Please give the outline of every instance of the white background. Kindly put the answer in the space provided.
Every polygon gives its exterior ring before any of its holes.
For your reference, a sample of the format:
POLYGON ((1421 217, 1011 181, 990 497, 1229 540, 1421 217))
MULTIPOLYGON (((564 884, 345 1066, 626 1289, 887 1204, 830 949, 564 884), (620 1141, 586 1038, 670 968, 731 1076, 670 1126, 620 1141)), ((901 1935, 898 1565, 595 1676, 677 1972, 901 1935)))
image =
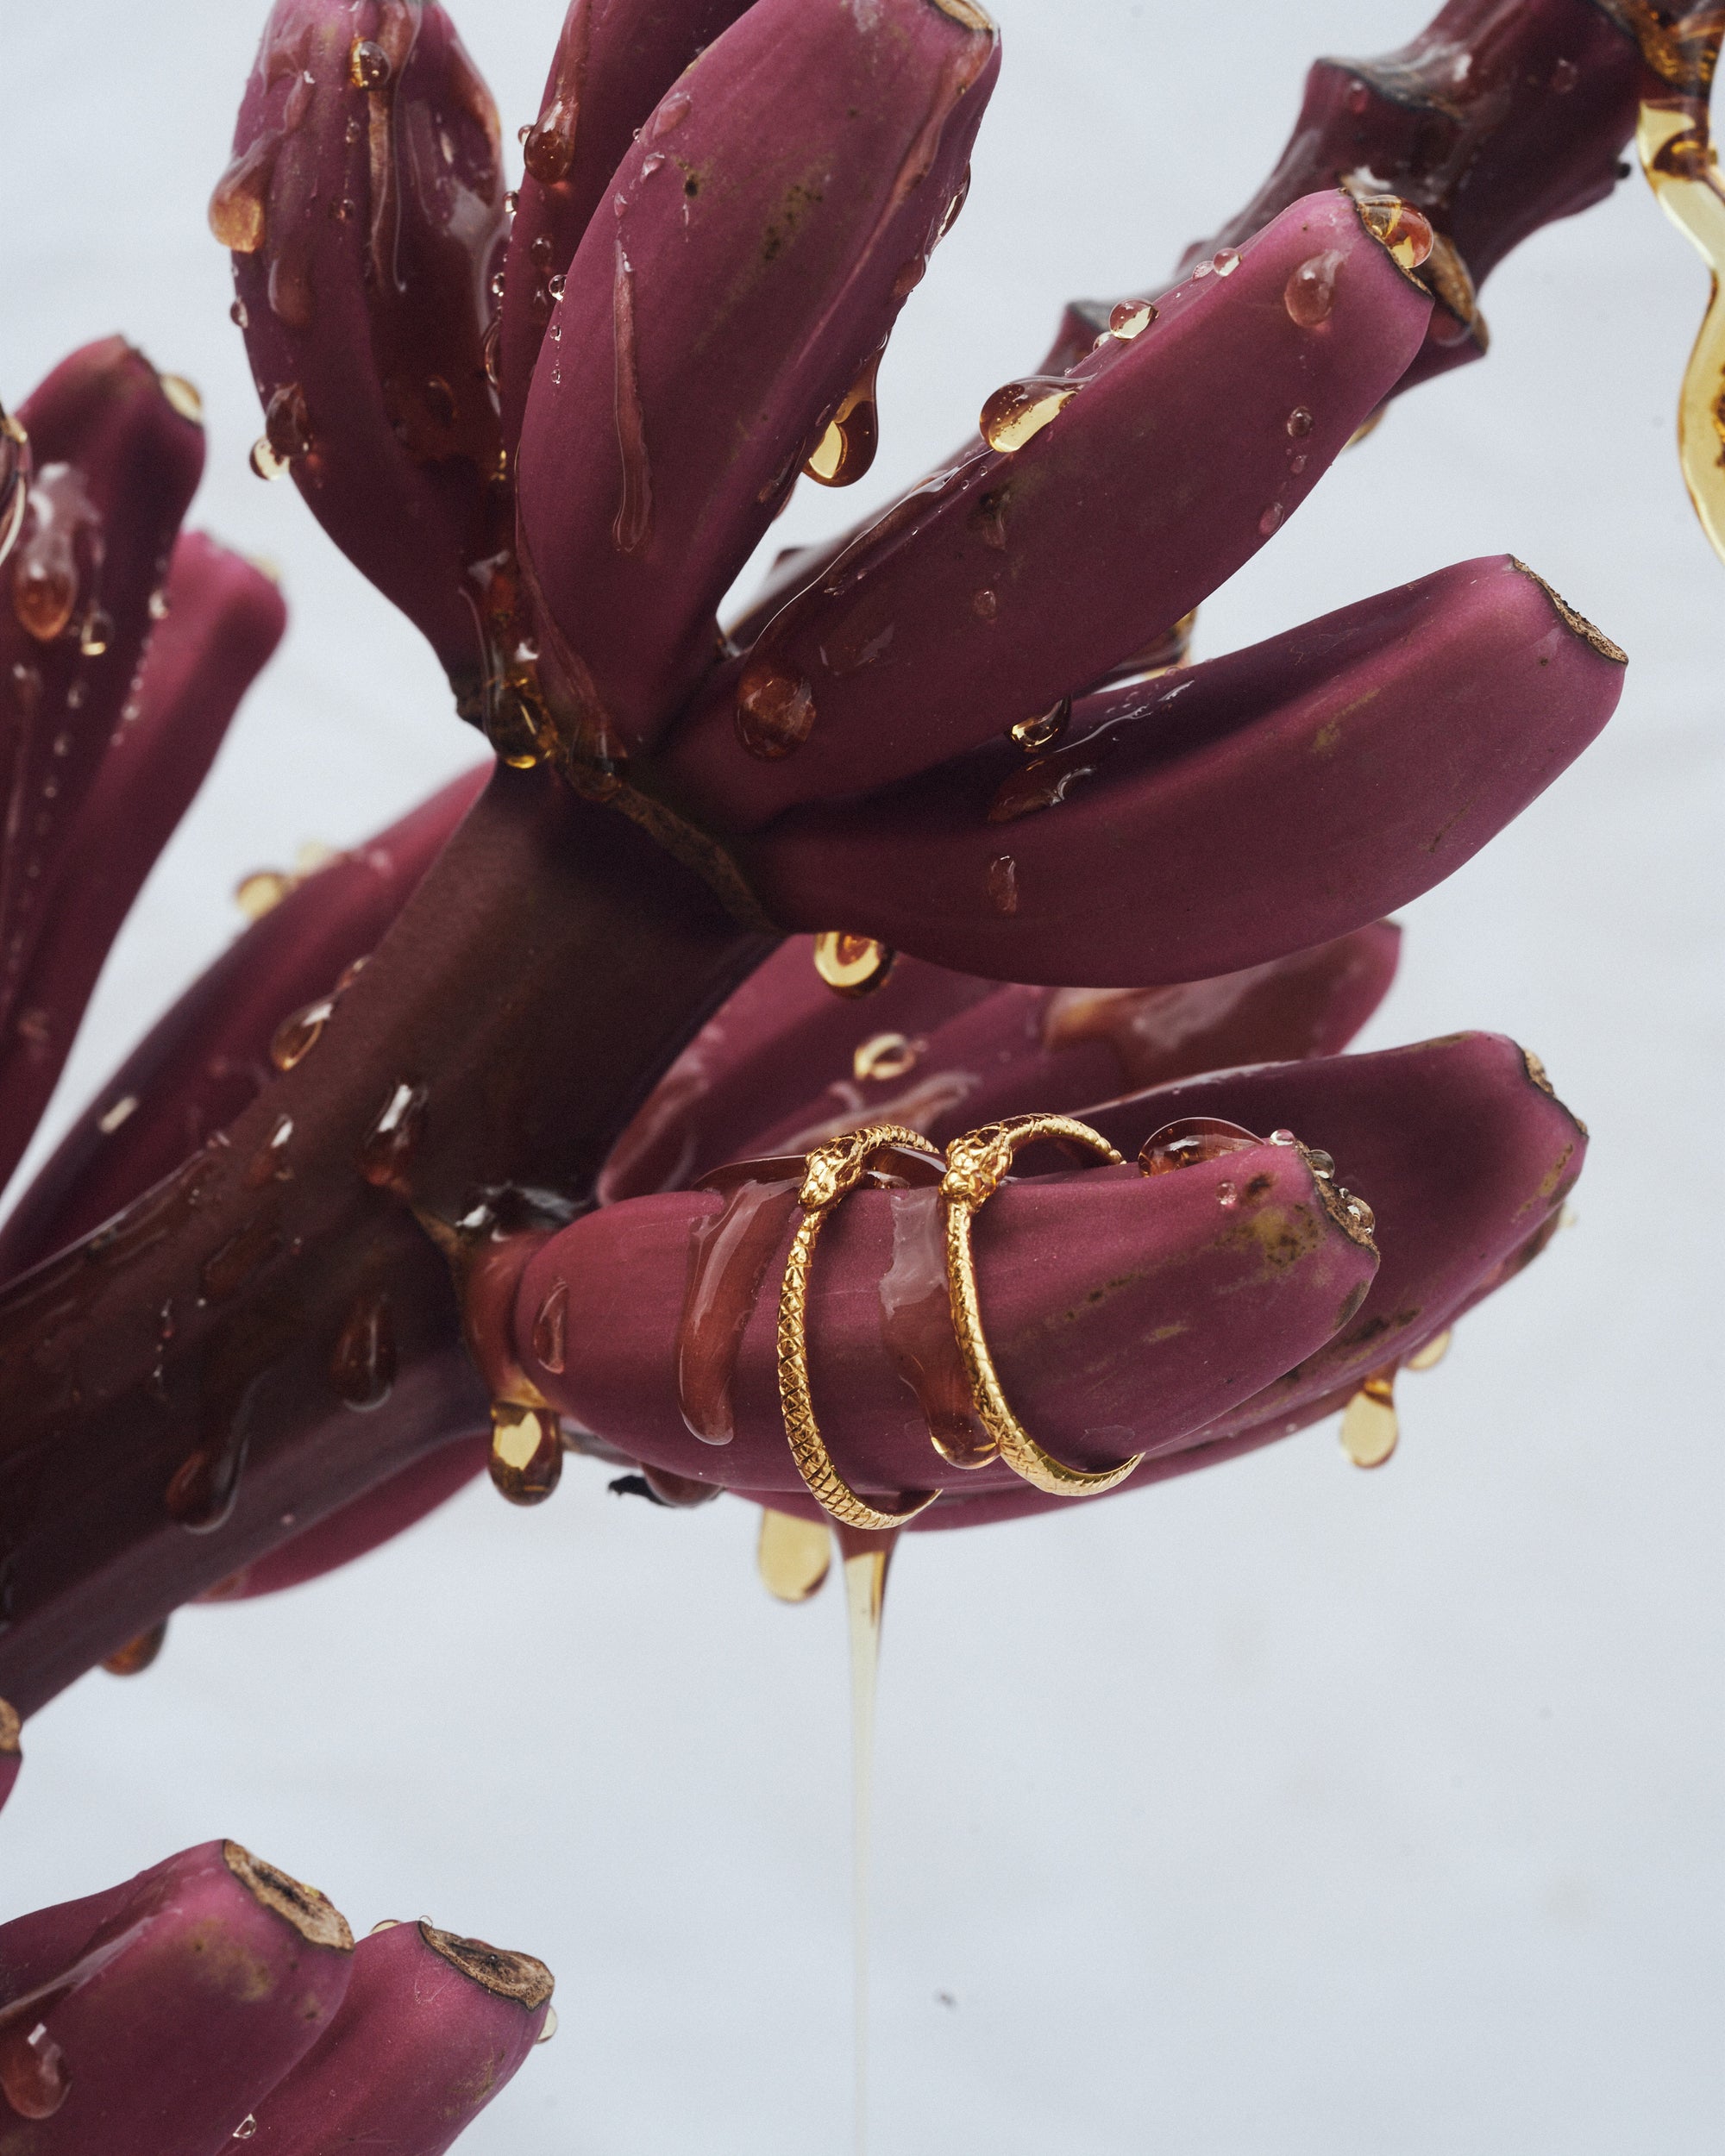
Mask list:
MULTIPOLYGON (((1630 650, 1628 693, 1604 740, 1489 853, 1408 912, 1405 972, 1368 1044, 1483 1025, 1534 1044, 1596 1138, 1574 1233, 1465 1328, 1442 1371, 1405 1382, 1402 1451, 1381 1476, 1351 1471, 1326 1427, 1245 1463, 1070 1517, 910 1543, 893 1579, 879 1735, 874 2150, 1238 2156, 1605 2156, 1715 2147, 1722 2114, 1720 1833, 1719 830, 1725 580, 1685 506, 1672 418, 1705 274, 1635 178, 1605 207, 1530 243, 1490 282, 1491 360, 1410 396, 1203 615, 1205 655, 1476 552, 1520 553, 1630 650)), ((462 2145, 463 2156, 808 2156, 849 2142, 848 1777, 841 1606, 773 1606, 752 1576, 753 1514, 727 1501, 689 1518, 607 1497, 600 1470, 576 1463, 555 1503, 524 1515, 480 1487, 379 1557, 273 1602, 185 1613, 148 1677, 90 1677, 30 1726, 27 1770, 0 1832, 0 1911, 94 1890, 182 1845, 229 1833, 327 1889, 358 1926, 418 1913, 543 1954, 557 1970, 562 2029, 462 2145)), ((205 390, 212 456, 195 518, 282 566, 295 625, 114 956, 55 1117, 63 1121, 156 1009, 236 931, 233 883, 310 839, 353 842, 474 757, 425 649, 322 539, 291 487, 259 485, 245 465, 259 421, 204 209, 262 13, 262 0, 0 0, 0 392, 14 402, 65 348, 117 327, 205 390)), ((999 0, 1007 52, 966 213, 906 312, 882 377, 883 452, 861 495, 879 500, 961 439, 987 392, 1040 356, 1062 300, 1151 279, 1252 192, 1280 148, 1311 55, 1392 47, 1423 19, 1412 0, 1243 0, 1226 11, 1151 0, 999 0)), ((561 0, 490 0, 463 23, 512 132, 532 114, 561 0)), ((817 535, 854 505, 804 488, 770 542, 817 535)))

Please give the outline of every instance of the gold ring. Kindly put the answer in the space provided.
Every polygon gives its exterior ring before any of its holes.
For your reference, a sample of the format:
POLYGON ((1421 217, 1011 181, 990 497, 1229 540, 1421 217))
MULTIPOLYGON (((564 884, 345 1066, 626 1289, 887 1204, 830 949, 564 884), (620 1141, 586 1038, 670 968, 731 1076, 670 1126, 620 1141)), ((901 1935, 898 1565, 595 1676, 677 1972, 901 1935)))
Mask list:
POLYGON ((1098 1153, 1111 1164, 1122 1165, 1122 1156, 1098 1131, 1067 1116, 1044 1114, 1017 1117, 982 1126, 952 1140, 946 1149, 947 1169, 941 1187, 945 1204, 945 1245, 952 1322, 978 1416, 998 1446, 1000 1457, 1015 1473, 1041 1492, 1065 1498, 1094 1495, 1113 1489, 1130 1476, 1145 1457, 1142 1452, 1111 1470, 1091 1474, 1070 1467, 1052 1457, 1023 1428, 1007 1401, 982 1328, 971 1238, 973 1216, 1004 1182, 1017 1150, 1037 1138, 1064 1139, 1098 1153))
POLYGON ((820 1435, 811 1398, 806 1336, 808 1278, 813 1248, 826 1218, 862 1181, 875 1155, 892 1145, 906 1146, 938 1157, 930 1140, 905 1126, 880 1123, 864 1127, 816 1148, 806 1156, 806 1175, 797 1197, 804 1213, 787 1259, 780 1300, 777 1336, 778 1383, 785 1430, 795 1464, 809 1492, 829 1515, 844 1525, 879 1532, 900 1526, 933 1503, 941 1491, 931 1491, 902 1512, 885 1511, 868 1504, 840 1476, 820 1435))

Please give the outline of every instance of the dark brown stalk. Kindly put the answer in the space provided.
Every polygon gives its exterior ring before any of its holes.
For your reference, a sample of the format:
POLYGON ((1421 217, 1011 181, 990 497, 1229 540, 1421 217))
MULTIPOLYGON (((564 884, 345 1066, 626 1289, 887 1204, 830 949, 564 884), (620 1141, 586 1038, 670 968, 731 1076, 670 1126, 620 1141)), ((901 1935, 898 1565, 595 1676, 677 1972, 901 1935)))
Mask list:
POLYGON ((548 772, 499 771, 363 972, 337 997, 309 1048, 227 1131, 104 1228, 12 1284, 0 1300, 0 1691, 26 1716, 66 1683, 200 1591, 485 1417, 485 1395, 462 1349, 447 1262, 424 1228, 471 1248, 580 1213, 612 1141, 690 1033, 769 947, 620 815, 580 801, 548 772), (375 1344, 381 1307, 389 1352, 373 1356, 392 1395, 383 1403, 343 1369, 356 1335, 375 1344))

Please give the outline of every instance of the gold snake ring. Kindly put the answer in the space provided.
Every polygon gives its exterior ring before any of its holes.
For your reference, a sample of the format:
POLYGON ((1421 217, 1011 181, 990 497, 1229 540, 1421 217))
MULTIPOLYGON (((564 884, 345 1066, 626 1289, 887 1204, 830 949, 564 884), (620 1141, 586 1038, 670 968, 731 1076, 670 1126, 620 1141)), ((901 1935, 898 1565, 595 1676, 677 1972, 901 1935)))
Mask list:
POLYGON ((810 1151, 798 1200, 804 1212, 787 1260, 780 1300, 777 1334, 778 1383, 785 1430, 795 1464, 810 1493, 830 1516, 845 1526, 879 1532, 900 1526, 935 1501, 938 1489, 922 1496, 900 1513, 869 1506, 840 1476, 821 1438, 811 1397, 806 1329, 809 1271, 815 1243, 827 1218, 862 1181, 875 1156, 891 1146, 905 1146, 938 1157, 938 1150, 920 1134, 900 1125, 880 1123, 846 1134, 810 1151))
POLYGON ((1063 1139, 1097 1153, 1112 1164, 1121 1164, 1121 1156, 1098 1131, 1067 1116, 1025 1115, 985 1125, 952 1140, 946 1149, 947 1169, 940 1188, 945 1203, 945 1250, 953 1326, 978 1417, 998 1445, 1000 1456, 1015 1473, 1041 1492, 1066 1498, 1092 1495, 1113 1489, 1134 1472, 1145 1456, 1141 1453, 1111 1470, 1090 1474, 1066 1465, 1049 1454, 1020 1424, 1006 1399, 982 1327, 972 1244, 972 1219, 1005 1180, 1017 1150, 1038 1138, 1063 1139))

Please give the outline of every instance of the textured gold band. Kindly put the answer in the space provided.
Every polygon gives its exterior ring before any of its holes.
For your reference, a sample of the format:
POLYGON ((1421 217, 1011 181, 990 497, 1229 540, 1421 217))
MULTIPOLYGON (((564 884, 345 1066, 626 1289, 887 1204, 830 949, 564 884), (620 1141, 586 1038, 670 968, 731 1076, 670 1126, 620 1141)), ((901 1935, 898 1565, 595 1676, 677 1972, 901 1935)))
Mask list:
POLYGON ((1121 1156, 1098 1131, 1069 1117, 1046 1114, 1023 1116, 986 1125, 953 1140, 946 1149, 947 1170, 941 1187, 945 1204, 946 1259, 953 1327, 978 1416, 998 1445, 1001 1458, 1022 1479, 1045 1494, 1065 1497, 1091 1496, 1114 1488, 1136 1470, 1145 1457, 1141 1452, 1113 1469, 1091 1474, 1069 1467, 1049 1454, 1020 1424, 1006 1400, 982 1327, 972 1244, 972 1217, 1004 1181, 1017 1150, 1038 1138, 1063 1139, 1097 1153, 1112 1164, 1121 1165, 1121 1156))
POLYGON ((938 1157, 938 1150, 925 1137, 904 1126, 881 1123, 864 1127, 817 1148, 807 1156, 806 1175, 797 1199, 804 1213, 787 1257, 781 1294, 777 1334, 778 1382, 784 1426, 794 1462, 809 1492, 829 1515, 844 1525, 877 1532, 900 1526, 935 1501, 938 1489, 919 1497, 903 1512, 877 1509, 856 1494, 839 1474, 821 1438, 811 1397, 806 1334, 809 1269, 815 1244, 826 1218, 862 1181, 875 1156, 891 1146, 905 1146, 938 1157))

